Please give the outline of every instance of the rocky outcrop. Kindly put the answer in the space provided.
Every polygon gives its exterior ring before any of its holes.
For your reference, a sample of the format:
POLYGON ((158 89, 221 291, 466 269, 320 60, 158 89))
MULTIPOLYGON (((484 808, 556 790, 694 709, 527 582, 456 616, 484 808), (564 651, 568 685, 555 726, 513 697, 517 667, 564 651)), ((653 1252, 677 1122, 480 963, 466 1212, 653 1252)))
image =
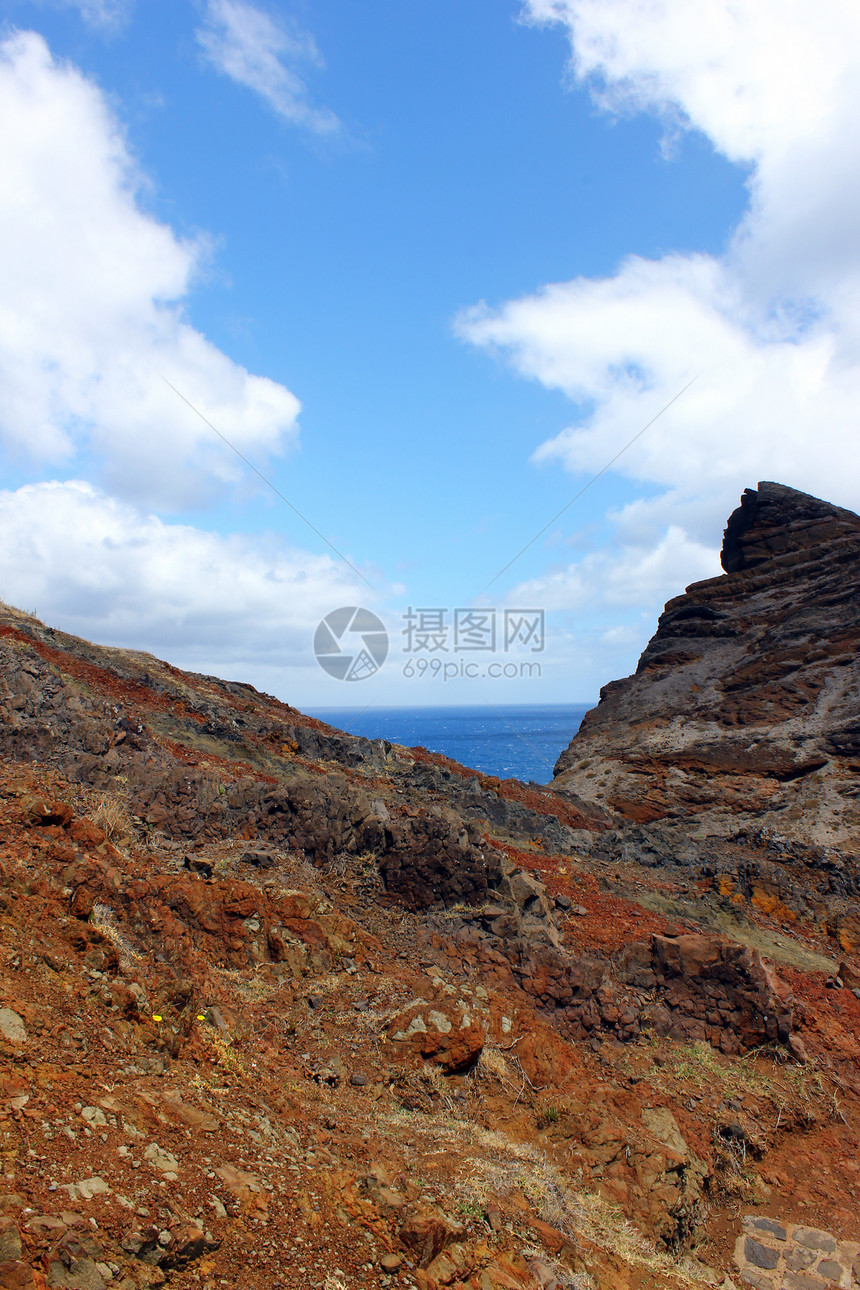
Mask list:
POLYGON ((491 884, 500 878, 498 859, 492 853, 486 857, 480 847, 480 832, 475 824, 467 824, 453 811, 434 813, 416 810, 398 819, 384 821, 372 818, 364 822, 361 831, 361 842, 378 855, 378 867, 385 889, 412 909, 421 910, 440 905, 450 905, 484 898, 491 884))
POLYGON ((387 1031, 387 1040, 396 1055, 419 1056, 436 1064, 448 1073, 472 1067, 479 1057, 488 1035, 489 1015, 485 991, 481 990, 482 998, 474 992, 464 991, 455 992, 452 987, 439 989, 439 996, 429 1001, 414 1000, 392 1020, 387 1031))
POLYGON ((725 575, 694 584, 668 604, 633 676, 609 684, 557 764, 554 787, 611 811, 617 823, 689 820, 697 836, 730 836, 753 825, 809 845, 841 848, 850 856, 860 847, 860 516, 776 483, 764 483, 746 493, 726 528, 721 556, 725 575))
POLYGON ((763 962, 759 953, 718 935, 690 934, 675 936, 652 935, 649 939, 630 942, 614 955, 576 954, 543 936, 517 935, 499 916, 503 912, 493 905, 466 914, 460 928, 427 933, 427 943, 438 949, 449 947, 449 960, 465 961, 494 989, 522 992, 522 996, 571 1038, 599 1041, 607 1034, 626 1044, 648 1031, 687 1043, 704 1042, 727 1054, 737 1054, 769 1044, 792 1047, 793 999, 790 991, 763 962))

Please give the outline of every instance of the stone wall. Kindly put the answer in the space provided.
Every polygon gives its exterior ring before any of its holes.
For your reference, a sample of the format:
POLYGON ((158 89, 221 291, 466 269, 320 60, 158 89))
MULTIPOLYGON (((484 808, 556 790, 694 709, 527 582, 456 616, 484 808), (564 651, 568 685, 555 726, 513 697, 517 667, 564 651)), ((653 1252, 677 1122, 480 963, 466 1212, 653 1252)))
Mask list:
POLYGON ((828 1232, 802 1225, 785 1223, 770 1218, 747 1215, 743 1221, 743 1231, 735 1243, 734 1260, 742 1281, 760 1290, 825 1290, 837 1286, 842 1290, 855 1290, 860 1284, 860 1243, 843 1241, 828 1232))

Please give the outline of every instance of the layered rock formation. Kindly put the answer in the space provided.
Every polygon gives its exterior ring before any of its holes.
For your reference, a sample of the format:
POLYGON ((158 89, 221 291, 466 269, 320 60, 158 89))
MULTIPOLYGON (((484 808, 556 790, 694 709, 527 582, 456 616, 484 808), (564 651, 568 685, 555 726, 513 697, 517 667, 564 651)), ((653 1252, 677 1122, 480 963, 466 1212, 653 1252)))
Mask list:
POLYGON ((784 486, 767 482, 747 491, 726 526, 721 557, 725 575, 694 584, 668 604, 633 676, 604 686, 599 702, 557 763, 554 787, 609 810, 617 822, 687 821, 694 836, 729 837, 753 828, 814 847, 838 848, 850 858, 860 847, 860 516, 784 486))

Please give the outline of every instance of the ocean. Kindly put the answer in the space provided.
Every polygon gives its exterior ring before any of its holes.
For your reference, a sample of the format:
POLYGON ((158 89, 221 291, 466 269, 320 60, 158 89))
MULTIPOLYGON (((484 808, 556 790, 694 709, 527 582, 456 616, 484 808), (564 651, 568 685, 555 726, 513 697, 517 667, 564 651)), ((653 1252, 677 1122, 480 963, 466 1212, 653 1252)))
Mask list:
POLYGON ((545 784, 552 778, 554 763, 580 725, 583 716, 594 704, 579 705, 525 705, 449 707, 335 708, 308 709, 308 714, 350 733, 409 746, 423 746, 430 751, 444 754, 467 766, 487 774, 545 784))

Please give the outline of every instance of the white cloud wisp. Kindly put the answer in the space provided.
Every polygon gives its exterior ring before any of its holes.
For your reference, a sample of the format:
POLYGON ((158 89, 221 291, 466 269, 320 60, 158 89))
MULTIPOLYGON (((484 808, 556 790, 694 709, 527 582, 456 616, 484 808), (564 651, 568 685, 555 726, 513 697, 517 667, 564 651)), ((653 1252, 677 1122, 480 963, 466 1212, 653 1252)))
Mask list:
POLYGON ((310 33, 277 24, 267 13, 244 0, 207 0, 204 22, 197 32, 197 38, 207 60, 222 74, 259 95, 276 114, 289 123, 306 127, 318 134, 331 133, 339 128, 338 118, 331 111, 311 107, 307 86, 295 67, 309 64, 319 66, 322 61, 310 33))
POLYGON ((114 32, 124 24, 135 0, 57 0, 62 6, 77 9, 84 21, 91 26, 109 33, 114 32))

